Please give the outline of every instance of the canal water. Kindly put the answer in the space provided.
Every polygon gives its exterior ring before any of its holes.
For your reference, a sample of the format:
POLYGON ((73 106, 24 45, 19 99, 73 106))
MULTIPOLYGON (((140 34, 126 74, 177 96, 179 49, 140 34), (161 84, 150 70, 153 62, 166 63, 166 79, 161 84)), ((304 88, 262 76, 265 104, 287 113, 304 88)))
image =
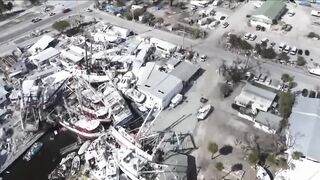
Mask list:
POLYGON ((48 174, 50 174, 56 166, 60 163, 62 156, 60 156, 59 151, 62 148, 77 141, 77 136, 68 131, 62 131, 55 137, 53 131, 48 131, 43 137, 38 140, 44 143, 42 149, 28 162, 24 161, 22 158, 24 154, 20 157, 0 175, 4 180, 48 180, 48 174))

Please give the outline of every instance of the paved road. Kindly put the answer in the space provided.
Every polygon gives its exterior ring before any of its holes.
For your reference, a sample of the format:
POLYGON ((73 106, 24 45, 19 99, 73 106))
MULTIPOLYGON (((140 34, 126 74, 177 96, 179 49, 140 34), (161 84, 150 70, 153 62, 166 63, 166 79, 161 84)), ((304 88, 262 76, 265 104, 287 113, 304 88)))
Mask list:
POLYGON ((10 32, 5 34, 3 33, 1 33, 0 42, 2 43, 26 33, 34 30, 40 27, 45 26, 49 24, 52 24, 55 20, 78 13, 78 12, 74 10, 78 9, 82 9, 89 6, 89 5, 93 3, 92 1, 88 1, 73 8, 69 8, 73 10, 72 11, 68 13, 58 13, 54 16, 46 18, 36 23, 32 23, 31 20, 22 24, 18 24, 11 27, 6 30, 10 32))

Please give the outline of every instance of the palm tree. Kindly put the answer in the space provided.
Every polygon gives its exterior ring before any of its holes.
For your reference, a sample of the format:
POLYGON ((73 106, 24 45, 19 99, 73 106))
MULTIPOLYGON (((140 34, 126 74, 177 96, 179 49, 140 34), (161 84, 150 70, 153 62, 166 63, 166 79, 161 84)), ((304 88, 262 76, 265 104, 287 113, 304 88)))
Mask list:
POLYGON ((219 149, 217 144, 214 142, 210 142, 208 145, 208 150, 211 154, 211 159, 213 159, 213 155, 218 152, 219 149))

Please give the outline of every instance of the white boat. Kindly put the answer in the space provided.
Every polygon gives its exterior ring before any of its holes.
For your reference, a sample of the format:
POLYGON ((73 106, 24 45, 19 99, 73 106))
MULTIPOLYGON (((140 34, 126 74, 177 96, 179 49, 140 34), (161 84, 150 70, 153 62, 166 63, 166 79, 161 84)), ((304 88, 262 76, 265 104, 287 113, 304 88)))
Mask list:
POLYGON ((111 122, 110 113, 109 114, 109 109, 104 106, 95 106, 95 108, 90 108, 83 105, 79 105, 78 107, 82 112, 83 110, 83 114, 89 118, 92 118, 100 121, 101 122, 111 122))
POLYGON ((67 121, 63 120, 64 121, 59 121, 60 124, 67 129, 83 137, 88 138, 96 138, 104 134, 104 128, 100 123, 100 121, 95 120, 91 120, 89 121, 85 119, 81 119, 79 120, 75 118, 71 118, 67 121))
POLYGON ((78 151, 78 155, 82 155, 88 148, 91 142, 92 141, 88 140, 84 142, 81 146, 78 151))
POLYGON ((94 104, 101 102, 102 100, 102 96, 103 98, 102 94, 98 93, 99 92, 94 92, 90 89, 86 89, 82 91, 81 94, 83 97, 91 101, 93 102, 91 103, 96 103, 94 104))
POLYGON ((114 72, 112 71, 108 71, 107 74, 103 75, 100 75, 96 73, 93 73, 87 74, 86 70, 73 69, 72 71, 75 76, 83 78, 85 80, 90 83, 101 83, 109 81, 114 77, 114 72))
POLYGON ((117 125, 124 124, 128 121, 133 117, 133 115, 126 102, 120 93, 114 88, 109 85, 106 85, 103 92, 104 98, 104 104, 109 108, 110 108, 111 117, 113 118, 114 125, 117 125))
POLYGON ((202 120, 206 118, 211 111, 213 107, 209 104, 206 105, 202 107, 198 110, 197 118, 198 120, 202 120))
POLYGON ((80 169, 80 157, 79 156, 75 156, 72 162, 70 174, 72 175, 70 176, 75 176, 80 169))
POLYGON ((140 104, 144 102, 146 99, 146 98, 145 94, 144 94, 137 90, 133 88, 131 89, 126 90, 124 94, 130 99, 135 102, 137 103, 141 103, 140 104))
POLYGON ((267 172, 263 167, 259 166, 257 166, 257 180, 271 180, 271 178, 267 172))

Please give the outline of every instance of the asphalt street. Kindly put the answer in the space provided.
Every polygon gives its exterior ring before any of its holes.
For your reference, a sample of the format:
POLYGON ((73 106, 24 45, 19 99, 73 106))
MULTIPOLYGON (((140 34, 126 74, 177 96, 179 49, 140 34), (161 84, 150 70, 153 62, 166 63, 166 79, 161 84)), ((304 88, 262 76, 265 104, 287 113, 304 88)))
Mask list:
MULTIPOLYGON (((44 18, 40 21, 36 23, 32 23, 31 20, 31 19, 25 22, 14 25, 9 28, 0 30, 5 31, 8 33, 1 33, 0 42, 2 43, 14 38, 15 38, 21 35, 37 29, 43 26, 45 26, 52 23, 57 20, 64 17, 73 15, 79 12, 75 11, 78 9, 82 9, 89 6, 89 5, 93 3, 92 1, 88 1, 78 5, 77 7, 69 8, 73 11, 66 13, 57 13, 56 15, 49 17, 44 18)), ((38 17, 41 18, 43 17, 38 17)))

